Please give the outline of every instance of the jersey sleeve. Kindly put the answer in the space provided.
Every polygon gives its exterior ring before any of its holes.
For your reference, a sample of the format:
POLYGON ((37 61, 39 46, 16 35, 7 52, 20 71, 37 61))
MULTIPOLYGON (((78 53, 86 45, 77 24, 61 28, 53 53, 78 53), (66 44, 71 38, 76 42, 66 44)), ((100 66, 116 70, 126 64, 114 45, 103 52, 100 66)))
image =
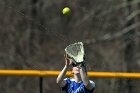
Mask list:
POLYGON ((68 87, 68 86, 70 83, 70 79, 68 78, 63 79, 67 82, 66 83, 64 87, 62 87, 62 91, 66 91, 68 87))
POLYGON ((91 79, 90 82, 93 88, 95 88, 95 84, 91 79))
POLYGON ((86 89, 89 93, 93 93, 93 92, 95 88, 95 83, 91 80, 89 80, 91 85, 92 85, 92 89, 90 90, 86 88, 86 89))

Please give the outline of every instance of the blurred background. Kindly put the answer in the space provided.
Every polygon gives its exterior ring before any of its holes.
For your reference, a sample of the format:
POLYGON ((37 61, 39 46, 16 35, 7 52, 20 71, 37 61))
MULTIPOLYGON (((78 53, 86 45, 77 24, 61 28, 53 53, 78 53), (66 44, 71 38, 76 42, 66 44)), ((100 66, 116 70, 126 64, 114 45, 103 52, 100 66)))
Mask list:
MULTIPOLYGON (((64 53, 64 48, 68 45, 80 41, 84 42, 86 51, 86 60, 88 67, 88 71, 107 72, 140 72, 140 0, 0 0, 0 69, 25 70, 62 70, 65 63, 63 55, 64 53), (62 9, 67 6, 72 10, 72 14, 68 16, 62 15, 62 9)), ((96 83, 95 93, 140 93, 140 79, 133 79, 93 78, 89 78, 96 83)), ((39 78, 35 77, 8 77, 0 76, 0 93, 39 93, 39 78)), ((44 93, 62 93, 60 88, 55 82, 57 77, 49 77, 44 79, 44 93)))

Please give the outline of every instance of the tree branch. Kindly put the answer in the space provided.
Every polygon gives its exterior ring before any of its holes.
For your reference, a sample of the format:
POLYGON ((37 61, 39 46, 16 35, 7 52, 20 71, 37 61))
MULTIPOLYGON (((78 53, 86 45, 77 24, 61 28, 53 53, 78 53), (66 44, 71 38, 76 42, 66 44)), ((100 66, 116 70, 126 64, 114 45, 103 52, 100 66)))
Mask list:
MULTIPOLYGON (((84 41, 84 43, 89 44, 93 43, 97 43, 99 41, 107 41, 119 38, 120 37, 134 29, 140 26, 140 23, 135 23, 137 24, 130 25, 130 26, 125 28, 121 31, 114 34, 112 34, 108 33, 101 37, 95 39, 95 38, 92 39, 88 39, 84 41)), ((140 36, 140 34, 138 35, 136 36, 140 36)))

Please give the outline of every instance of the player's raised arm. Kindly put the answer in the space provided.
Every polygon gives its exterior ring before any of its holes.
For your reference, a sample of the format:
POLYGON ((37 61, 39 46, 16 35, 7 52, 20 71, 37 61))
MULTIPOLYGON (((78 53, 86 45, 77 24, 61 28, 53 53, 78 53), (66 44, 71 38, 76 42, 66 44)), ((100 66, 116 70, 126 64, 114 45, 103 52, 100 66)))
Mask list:
POLYGON ((72 61, 70 58, 69 59, 67 54, 64 54, 65 62, 65 66, 64 67, 58 76, 56 80, 56 84, 57 82, 61 87, 65 86, 66 82, 65 82, 64 78, 68 69, 72 63, 72 61))
POLYGON ((88 90, 94 90, 95 84, 93 81, 89 80, 86 68, 86 64, 84 62, 78 67, 80 68, 80 72, 81 78, 85 86, 88 90))

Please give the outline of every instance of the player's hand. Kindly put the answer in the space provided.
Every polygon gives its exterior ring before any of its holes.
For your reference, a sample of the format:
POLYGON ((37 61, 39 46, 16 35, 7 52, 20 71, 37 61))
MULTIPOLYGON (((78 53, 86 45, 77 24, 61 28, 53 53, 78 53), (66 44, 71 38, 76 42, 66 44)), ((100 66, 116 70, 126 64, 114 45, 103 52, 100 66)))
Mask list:
POLYGON ((68 67, 73 63, 71 58, 69 58, 68 54, 65 53, 64 55, 65 61, 65 66, 68 67))
POLYGON ((86 63, 84 62, 80 62, 82 63, 78 64, 78 67, 81 67, 79 68, 84 67, 85 68, 86 67, 86 63))

